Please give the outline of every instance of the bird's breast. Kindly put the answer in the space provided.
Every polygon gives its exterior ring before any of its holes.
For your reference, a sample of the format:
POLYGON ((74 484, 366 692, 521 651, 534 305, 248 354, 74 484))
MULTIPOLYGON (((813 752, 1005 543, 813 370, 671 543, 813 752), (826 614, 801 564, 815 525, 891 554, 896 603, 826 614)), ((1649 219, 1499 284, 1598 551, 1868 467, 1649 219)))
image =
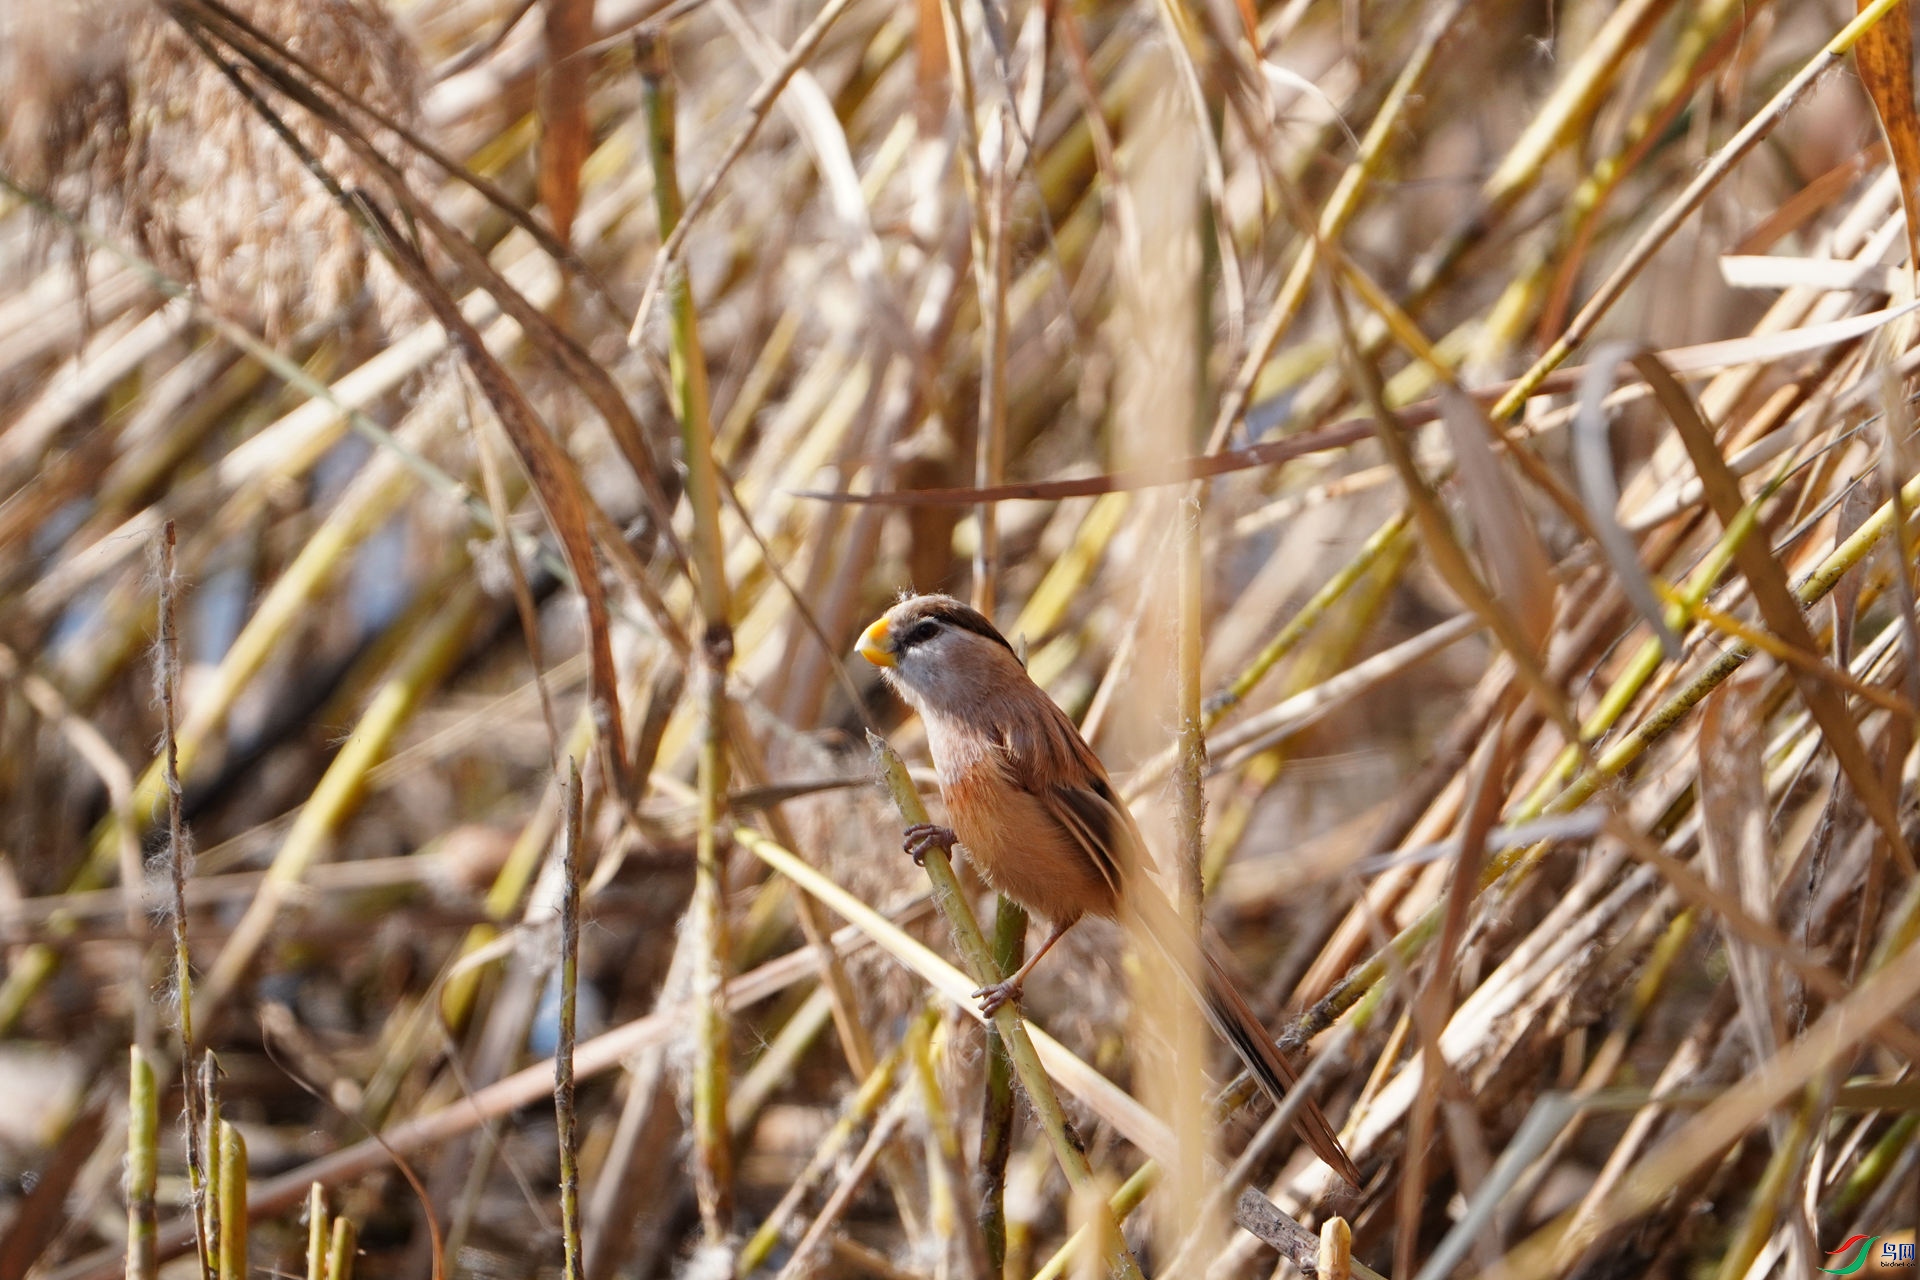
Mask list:
POLYGON ((988 753, 955 753, 934 753, 950 824, 972 862, 992 886, 1031 911, 1057 924, 1087 915, 1113 917, 1117 906, 1113 891, 1097 865, 1048 808, 1044 800, 1009 774, 1008 766, 988 753))

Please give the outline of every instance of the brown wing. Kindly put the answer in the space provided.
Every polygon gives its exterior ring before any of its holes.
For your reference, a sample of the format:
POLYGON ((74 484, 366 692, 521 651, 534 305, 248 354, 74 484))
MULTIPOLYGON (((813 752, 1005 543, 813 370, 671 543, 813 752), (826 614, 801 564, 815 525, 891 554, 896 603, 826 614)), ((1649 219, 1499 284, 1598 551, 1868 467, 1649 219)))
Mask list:
POLYGON ((1038 793, 1043 805, 1096 867, 1117 901, 1132 878, 1131 868, 1138 867, 1140 854, 1138 830, 1104 779, 1097 779, 1092 787, 1055 786, 1038 793))
POLYGON ((997 762, 1005 783, 1033 798, 1065 844, 1081 853, 1110 900, 1098 914, 1111 916, 1137 868, 1147 856, 1138 827, 1113 788, 1100 763, 1065 713, 1043 697, 1036 702, 1045 708, 1044 717, 1024 717, 996 727, 994 735, 997 762))

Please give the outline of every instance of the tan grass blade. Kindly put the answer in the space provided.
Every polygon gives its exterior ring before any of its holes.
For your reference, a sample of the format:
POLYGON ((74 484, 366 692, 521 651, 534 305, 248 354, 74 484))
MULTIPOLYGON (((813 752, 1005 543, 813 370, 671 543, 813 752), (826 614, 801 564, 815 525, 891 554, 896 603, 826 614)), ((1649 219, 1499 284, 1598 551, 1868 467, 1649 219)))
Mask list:
MULTIPOLYGON (((1900 183, 1901 201, 1906 223, 1909 279, 1915 279, 1920 271, 1920 155, 1920 114, 1916 113, 1912 70, 1913 48, 1911 18, 1905 11, 1891 13, 1871 27, 1854 46, 1855 64, 1862 82, 1874 104, 1878 121, 1900 183)), ((1869 8, 1868 0, 1858 0, 1857 8, 1869 8)))

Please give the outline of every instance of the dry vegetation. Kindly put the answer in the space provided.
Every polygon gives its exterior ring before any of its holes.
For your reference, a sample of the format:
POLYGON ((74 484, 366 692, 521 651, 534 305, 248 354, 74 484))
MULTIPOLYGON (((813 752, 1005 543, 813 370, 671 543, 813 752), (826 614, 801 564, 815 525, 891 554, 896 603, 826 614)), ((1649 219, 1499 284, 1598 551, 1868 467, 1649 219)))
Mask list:
POLYGON ((1250 1276, 1345 1267, 1390 1276, 1805 1275, 1915 1221, 1920 922, 1912 775, 1920 665, 1914 622, 1911 210, 1920 160, 1903 5, 1869 36, 1842 3, 1033 3, 723 0, 0 0, 0 1219, 0 1277, 184 1274, 411 1275, 1250 1276), (861 626, 907 585, 973 596, 1086 728, 1154 837, 1169 884, 1195 888, 1370 1182, 1347 1192, 1244 1092, 1206 1093, 1178 1010, 1138 999, 1114 929, 1080 928, 989 1035, 966 998, 986 947, 1018 948, 1014 915, 898 851, 914 790, 878 786, 869 729, 923 762, 921 733, 848 651, 861 626))

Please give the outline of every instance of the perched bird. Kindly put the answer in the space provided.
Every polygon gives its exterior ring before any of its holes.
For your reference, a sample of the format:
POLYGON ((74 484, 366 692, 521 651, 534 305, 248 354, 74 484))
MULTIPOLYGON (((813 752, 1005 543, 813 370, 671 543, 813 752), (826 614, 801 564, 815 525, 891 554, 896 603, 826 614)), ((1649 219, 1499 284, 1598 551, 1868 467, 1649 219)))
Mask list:
MULTIPOLYGON (((922 717, 952 828, 918 825, 907 830, 906 850, 919 863, 929 848, 960 846, 990 884, 1050 923, 1050 935, 1012 977, 975 992, 986 1015, 1021 995, 1023 983, 1046 952, 1083 916, 1125 917, 1172 959, 1216 1030, 1277 1103, 1298 1077, 1227 974, 1218 941, 1205 938, 1196 964, 1179 915, 1147 873, 1152 861, 1137 825, 1099 760, 1067 715, 1031 680, 1011 645, 980 612, 947 595, 906 597, 865 630, 856 649, 922 717)), ((1324 1161, 1357 1188, 1361 1179, 1323 1112, 1309 1099, 1295 1121, 1301 1135, 1324 1161)))

